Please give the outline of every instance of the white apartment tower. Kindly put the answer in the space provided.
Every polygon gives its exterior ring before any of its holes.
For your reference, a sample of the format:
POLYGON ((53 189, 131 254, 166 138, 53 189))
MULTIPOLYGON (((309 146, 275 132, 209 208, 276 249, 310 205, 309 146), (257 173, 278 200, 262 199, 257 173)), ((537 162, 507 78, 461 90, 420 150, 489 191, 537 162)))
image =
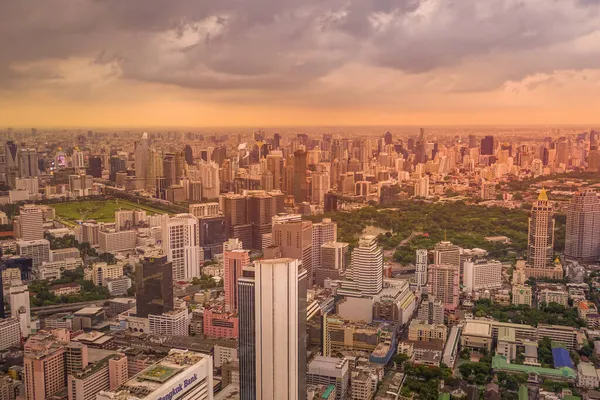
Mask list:
POLYGON ((427 283, 427 278, 428 274, 427 270, 428 264, 428 253, 427 249, 416 249, 416 262, 415 264, 416 268, 415 277, 417 288, 417 292, 421 292, 423 287, 425 287, 427 283))
POLYGON ((353 250, 351 257, 351 272, 353 279, 357 284, 358 288, 363 294, 372 295, 378 294, 383 289, 383 253, 382 248, 377 246, 377 238, 373 235, 365 235, 360 238, 358 247, 353 250))
POLYGON ((264 260, 255 263, 255 315, 256 375, 256 399, 267 400, 299 400, 306 397, 306 286, 307 275, 299 260, 288 258, 264 260))
POLYGON ((199 226, 197 218, 190 214, 178 214, 172 217, 166 215, 162 217, 162 244, 163 250, 172 264, 173 272, 173 280, 188 280, 194 277, 200 276, 200 267, 201 259, 199 243, 199 226))

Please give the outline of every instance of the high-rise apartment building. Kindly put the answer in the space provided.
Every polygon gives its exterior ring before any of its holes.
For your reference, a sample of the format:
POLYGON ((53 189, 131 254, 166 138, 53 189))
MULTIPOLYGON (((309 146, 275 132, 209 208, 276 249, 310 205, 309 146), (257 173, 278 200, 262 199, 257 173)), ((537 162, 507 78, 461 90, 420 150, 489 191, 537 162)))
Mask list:
POLYGON ((459 266, 460 264, 460 246, 455 245, 448 241, 443 241, 435 245, 434 256, 434 264, 443 264, 459 266))
POLYGON ((27 204, 20 207, 19 226, 19 235, 21 239, 26 241, 33 240, 44 239, 43 220, 43 212, 41 208, 35 205, 27 204))
POLYGON ((368 295, 375 295, 381 292, 383 285, 383 253, 382 248, 377 246, 377 237, 373 235, 364 235, 359 240, 358 246, 353 251, 351 255, 351 273, 352 279, 356 282, 361 293, 368 295))
POLYGON ((36 177, 39 175, 38 158, 38 152, 34 149, 21 149, 18 154, 19 177, 36 177))
POLYGON ((225 216, 225 221, 228 232, 228 237, 240 239, 242 241, 244 248, 248 249, 252 248, 252 225, 247 222, 247 207, 246 196, 238 194, 224 194, 221 198, 223 212, 225 216))
POLYGON ((282 399, 297 400, 304 399, 306 395, 306 370, 307 366, 306 353, 306 278, 306 272, 297 259, 283 258, 284 259, 263 260, 255 263, 255 280, 256 388, 256 398, 263 400, 275 400, 282 399))
POLYGON ((417 319, 425 322, 429 324, 444 324, 444 304, 439 300, 432 298, 428 298, 423 300, 420 306, 419 306, 417 319))
POLYGON ((39 239, 37 240, 21 240, 17 242, 17 246, 19 255, 31 258, 32 260, 32 266, 35 268, 39 268, 43 262, 47 262, 50 261, 50 242, 45 239, 39 239))
POLYGON ((595 262, 600 256, 600 201, 595 191, 591 190, 581 190, 572 198, 567 210, 565 249, 564 253, 566 258, 576 260, 582 263, 595 262))
POLYGON ((312 266, 314 270, 322 266, 322 245, 328 242, 337 242, 337 224, 328 218, 324 218, 320 223, 313 223, 312 240, 312 266))
POLYGON ((219 204, 216 202, 208 202, 210 203, 189 204, 189 213, 197 218, 206 217, 210 217, 214 216, 219 215, 219 204))
POLYGON ((163 216, 161 227, 162 231, 162 245, 164 253, 167 254, 168 261, 172 263, 173 275, 173 280, 188 280, 200 276, 200 267, 201 259, 199 243, 199 234, 198 219, 190 214, 178 214, 172 217, 163 216))
POLYGON ((206 163, 200 163, 198 167, 199 168, 202 185, 202 197, 205 199, 218 199, 220 192, 220 186, 219 167, 217 163, 211 162, 206 163))
POLYGON ((65 343, 61 342, 49 332, 39 331, 36 335, 31 337, 25 344, 24 349, 24 379, 26 400, 44 400, 53 396, 66 389, 67 380, 65 350, 65 343))
POLYGON ((537 199, 532 206, 531 215, 529 219, 527 260, 528 264, 528 276, 533 277, 550 277, 554 276, 554 269, 552 263, 554 240, 554 226, 555 228, 554 212, 552 204, 549 200, 546 191, 542 189, 537 199))
POLYGON ((435 299, 440 300, 444 305, 445 310, 450 311, 454 311, 458 305, 459 301, 460 280, 459 271, 459 267, 455 265, 433 264, 428 267, 428 281, 427 283, 428 295, 435 299))
POLYGON ((272 236, 273 236, 273 245, 280 249, 282 257, 301 260, 302 266, 307 272, 308 285, 312 285, 313 274, 314 270, 312 264, 312 236, 313 224, 309 221, 287 222, 279 222, 283 219, 274 220, 272 236))
MULTIPOLYGON (((0 320, 0 351, 3 351, 11 347, 15 346, 19 346, 21 342, 21 330, 20 321, 16 318, 4 318, 0 320)), ((2 398, 0 395, 0 399, 2 398)))
POLYGON ((427 249, 417 249, 416 252, 416 260, 415 267, 416 265, 415 279, 417 287, 417 292, 421 292, 422 288, 426 286, 427 282, 428 273, 427 269, 428 263, 428 254, 427 249))
POLYGON ((249 251, 241 248, 241 242, 237 239, 231 239, 224 244, 223 260, 224 268, 224 279, 225 307, 226 311, 236 311, 238 308, 238 280, 241 278, 243 269, 250 264, 250 260, 249 251))
POLYGON ((139 264, 135 267, 136 279, 136 304, 137 316, 145 318, 150 314, 159 315, 172 310, 174 306, 173 289, 173 272, 172 263, 167 261, 167 256, 159 257, 147 257, 139 264))

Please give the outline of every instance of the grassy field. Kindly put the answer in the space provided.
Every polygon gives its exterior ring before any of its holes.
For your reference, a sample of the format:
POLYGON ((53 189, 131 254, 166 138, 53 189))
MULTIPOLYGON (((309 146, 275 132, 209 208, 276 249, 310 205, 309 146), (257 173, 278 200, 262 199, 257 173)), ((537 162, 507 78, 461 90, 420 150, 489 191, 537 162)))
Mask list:
POLYGON ((145 205, 140 205, 126 200, 118 199, 113 200, 99 201, 77 201, 53 204, 51 205, 56 211, 56 217, 65 223, 72 224, 79 220, 95 220, 99 222, 114 222, 114 211, 123 210, 143 209, 147 211, 150 215, 163 212, 159 210, 145 205))

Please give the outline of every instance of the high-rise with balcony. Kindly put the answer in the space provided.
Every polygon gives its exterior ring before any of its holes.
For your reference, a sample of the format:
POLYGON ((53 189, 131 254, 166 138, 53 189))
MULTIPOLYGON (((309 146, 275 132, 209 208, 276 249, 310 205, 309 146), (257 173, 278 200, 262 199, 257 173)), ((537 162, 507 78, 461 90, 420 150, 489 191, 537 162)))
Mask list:
POLYGON ((313 275, 312 256, 312 236, 313 224, 309 221, 302 221, 300 216, 294 216, 291 217, 299 217, 286 222, 285 218, 278 218, 273 220, 273 246, 280 248, 282 257, 301 260, 302 266, 307 272, 308 285, 312 285, 313 275))
POLYGON ((24 347, 24 379, 26 399, 31 400, 44 400, 53 396, 66 389, 67 378, 66 369, 65 344, 59 340, 49 332, 39 331, 36 335, 31 337, 26 343, 24 347))
POLYGON ((454 311, 458 305, 459 301, 460 280, 459 271, 459 267, 454 265, 436 264, 428 266, 428 281, 427 283, 428 295, 442 302, 446 311, 454 311))
POLYGON ((529 277, 555 277, 555 272, 552 264, 552 260, 554 241, 554 229, 555 225, 553 205, 548 198, 546 190, 542 189, 537 199, 532 206, 531 215, 529 219, 527 259, 527 273, 529 277))
POLYGON ((579 191, 573 198, 569 204, 567 210, 565 249, 564 253, 566 258, 578 261, 583 263, 596 262, 600 256, 600 201, 595 191, 587 189, 579 191))

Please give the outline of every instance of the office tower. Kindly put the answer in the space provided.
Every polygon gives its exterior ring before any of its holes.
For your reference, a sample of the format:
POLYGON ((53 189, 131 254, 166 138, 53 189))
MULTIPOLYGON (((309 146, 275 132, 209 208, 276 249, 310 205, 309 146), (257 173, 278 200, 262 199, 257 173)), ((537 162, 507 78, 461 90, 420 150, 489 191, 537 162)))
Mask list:
POLYGON ((351 257, 351 274, 354 281, 358 283, 358 288, 363 295, 375 295, 381 292, 383 285, 383 253, 382 248, 377 246, 377 237, 373 235, 364 235, 359 240, 359 244, 353 251, 351 257))
POLYGON ((569 162, 569 157, 570 149, 569 142, 564 138, 560 138, 556 144, 556 163, 560 165, 561 164, 568 166, 569 162))
POLYGON ((308 367, 307 378, 307 384, 314 385, 322 385, 326 386, 333 385, 336 389, 335 400, 346 400, 349 393, 350 379, 350 369, 348 360, 332 357, 316 356, 310 363, 308 367))
POLYGON ((423 128, 420 129, 420 134, 419 138, 416 142, 414 154, 415 152, 414 164, 424 164, 427 160, 426 146, 427 144, 425 134, 425 132, 423 128))
POLYGON ((280 248, 282 257, 296 259, 302 261, 302 266, 307 272, 307 277, 308 285, 312 285, 312 280, 314 271, 312 263, 312 237, 313 225, 311 221, 286 222, 281 223, 274 219, 272 234, 273 246, 280 248))
POLYGON ((494 155, 494 137, 489 135, 484 137, 481 141, 481 145, 480 154, 483 155, 494 155))
POLYGON ((329 192, 324 195, 324 212, 328 213, 329 212, 336 212, 338 207, 338 199, 337 194, 333 193, 334 192, 329 192))
POLYGON ((86 173, 94 178, 102 178, 102 160, 100 156, 94 155, 96 156, 90 156, 88 162, 88 168, 86 169, 86 173))
POLYGON ((320 223, 314 223, 312 231, 312 268, 315 269, 320 268, 322 264, 322 260, 321 256, 322 252, 321 246, 328 242, 337 242, 337 224, 328 218, 324 218, 320 223))
POLYGON ((427 283, 428 273, 427 269, 428 265, 428 253, 426 249, 417 249, 416 252, 416 261, 415 265, 416 267, 415 279, 417 287, 417 292, 420 293, 423 287, 425 287, 427 283))
POLYGON ((283 169, 283 157, 282 152, 278 151, 276 152, 272 152, 266 157, 267 165, 267 169, 272 173, 273 179, 273 188, 278 190, 281 189, 281 184, 283 169))
POLYGON ((240 239, 230 239, 224 245, 223 257, 224 273, 225 311, 237 311, 238 307, 238 281, 242 275, 242 269, 249 265, 250 261, 249 250, 242 250, 240 239))
POLYGON ((477 139, 475 135, 469 135, 468 138, 468 147, 471 148, 476 148, 478 147, 477 143, 477 139))
POLYGON ((177 171, 176 158, 175 154, 171 153, 167 153, 163 158, 163 174, 166 181, 166 186, 168 187, 177 183, 177 171))
MULTIPOLYGON (((164 177, 164 173, 163 162, 161 154, 155 149, 151 149, 149 153, 149 158, 148 162, 147 169, 146 183, 148 187, 152 188, 156 187, 156 183, 158 178, 164 177)), ((166 187, 166 181, 165 183, 165 189, 166 187)))
POLYGON ((255 263, 255 307, 256 317, 255 321, 256 349, 256 398, 263 400, 275 400, 282 399, 297 400, 306 398, 306 277, 306 272, 297 259, 283 258, 282 259, 264 260, 255 263))
POLYGON ((136 143, 135 148, 135 173, 137 178, 147 179, 148 175, 148 165, 150 149, 149 148, 149 144, 148 133, 144 132, 140 140, 136 143))
POLYGON ((143 370, 112 391, 99 391, 94 399, 100 400, 133 399, 160 400, 213 400, 213 361, 211 356, 188 350, 171 349, 168 355, 143 370))
POLYGON ((204 259, 211 259, 218 254, 222 254, 223 250, 223 242, 228 239, 225 216, 223 215, 213 215, 215 216, 199 217, 200 244, 204 253, 204 259))
POLYGON ((33 240, 44 239, 43 218, 43 212, 41 208, 34 205, 27 204, 20 207, 19 230, 20 230, 19 235, 21 239, 26 241, 33 240))
POLYGON ((255 284, 254 277, 241 277, 238 281, 238 304, 239 326, 239 352, 240 374, 240 400, 256 400, 256 341, 255 316, 255 284))
POLYGON ((38 152, 34 149, 23 149, 18 153, 18 157, 19 177, 36 177, 39 175, 38 158, 38 152))
POLYGON ((307 185, 307 175, 306 171, 307 167, 307 151, 300 149, 294 152, 293 160, 294 162, 293 166, 294 176, 293 191, 295 204, 299 204, 307 200, 308 196, 307 185))
POLYGON ((596 193, 592 190, 586 190, 580 190, 573 198, 569 204, 567 210, 566 230, 565 249, 564 253, 566 258, 576 260, 582 263, 596 262, 600 256, 600 201, 596 193))
POLYGON ((428 267, 428 281, 427 283, 428 295, 433 298, 441 301, 444 305, 445 310, 450 311, 454 311, 458 305, 459 299, 460 282, 459 267, 455 265, 433 264, 428 267))
POLYGON ((161 226, 162 234, 162 247, 165 254, 167 254, 168 261, 172 263, 173 273, 173 280, 188 280, 200 276, 200 266, 201 260, 199 244, 199 234, 198 219, 190 214, 178 214, 171 217, 166 215, 162 217, 162 222, 161 226))
POLYGON ((136 302, 137 316, 147 318, 149 314, 159 315, 172 310, 174 306, 173 289, 173 272, 172 263, 167 261, 167 256, 159 257, 145 257, 141 263, 137 265, 135 269, 136 281, 136 302))
POLYGON ((200 163, 198 167, 202 184, 203 199, 218 199, 220 192, 220 186, 219 167, 217 163, 211 162, 206 163, 200 163))
POLYGON ((29 337, 31 330, 31 321, 30 298, 28 286, 19 281, 12 281, 9 290, 9 302, 11 313, 11 317, 18 319, 20 323, 21 333, 22 337, 29 337))
POLYGON ((321 247, 321 263, 319 267, 323 269, 334 269, 340 271, 345 271, 348 267, 350 263, 350 259, 349 244, 342 242, 333 242, 325 242, 321 247))
POLYGON ((67 378, 66 371, 65 344, 59 340, 49 332, 40 331, 26 342, 24 348, 24 382, 26 399, 31 400, 44 400, 53 396, 66 389, 67 378))
POLYGON ((600 149, 599 149, 597 144, 590 146, 590 150, 588 154, 588 160, 587 171, 594 172, 599 172, 600 170, 600 149))
POLYGON ((194 163, 194 161, 193 152, 191 147, 188 143, 184 148, 184 156, 185 160, 188 165, 193 165, 194 163))
POLYGON ((118 156, 114 155, 115 156, 111 156, 110 160, 109 179, 114 182, 116 181, 116 177, 118 172, 122 172, 126 170, 126 161, 122 158, 118 156))
POLYGON ((387 131, 384 136, 384 142, 386 145, 390 145, 393 144, 393 138, 391 132, 387 131))
POLYGON ((257 249, 263 249, 272 243, 264 241, 272 232, 272 217, 284 209, 278 205, 278 196, 263 191, 256 191, 254 192, 249 192, 246 198, 247 223, 251 224, 252 234, 252 248, 257 249))
POLYGON ((464 271, 463 280, 463 286, 467 292, 471 292, 488 289, 497 289, 502 287, 502 265, 499 261, 491 260, 479 259, 465 261, 463 267, 464 271))
POLYGON ((228 231, 228 237, 241 239, 244 248, 252 248, 252 229, 251 224, 247 223, 247 204, 245 196, 237 194, 226 194, 221 197, 222 201, 226 224, 228 231))
POLYGON ((311 198, 311 202, 315 204, 320 204, 324 203, 325 195, 329 192, 330 188, 330 174, 325 171, 321 172, 313 172, 311 175, 311 191, 312 189, 311 198))
POLYGON ((552 260, 554 240, 554 230, 555 222, 553 217, 554 213, 552 205, 548 198, 546 191, 542 189, 538 197, 537 201, 534 202, 529 220, 528 237, 528 249, 527 258, 530 275, 528 276, 546 276, 546 269, 548 274, 552 274, 552 260))

